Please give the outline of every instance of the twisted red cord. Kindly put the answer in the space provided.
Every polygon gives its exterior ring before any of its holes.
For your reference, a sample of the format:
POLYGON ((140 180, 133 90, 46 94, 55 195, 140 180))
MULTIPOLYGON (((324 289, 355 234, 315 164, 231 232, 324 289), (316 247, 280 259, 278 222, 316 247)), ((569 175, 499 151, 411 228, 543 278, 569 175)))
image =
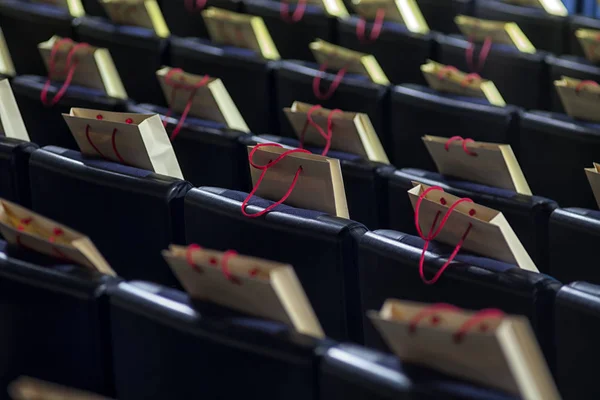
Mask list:
POLYGON ((208 83, 210 79, 210 75, 204 75, 204 77, 194 85, 188 85, 184 83, 184 77, 182 74, 180 77, 181 82, 178 83, 173 81, 173 75, 176 73, 183 73, 183 70, 179 68, 173 68, 165 75, 165 83, 173 88, 171 94, 171 100, 169 109, 163 120, 163 126, 167 127, 167 119, 172 115, 172 106, 174 103, 177 91, 181 89, 190 91, 190 95, 187 101, 183 112, 176 126, 170 136, 170 140, 174 141, 181 129, 193 104, 193 101, 198 89, 208 83))
POLYGON ((449 65, 447 65, 442 67, 438 70, 437 75, 438 79, 442 80, 446 77, 450 75, 451 72, 458 72, 458 70, 456 67, 449 65))
MULTIPOLYGON (((49 236, 47 240, 51 243, 55 243, 57 237, 62 236, 65 232, 59 227, 53 227, 53 235, 49 236)), ((61 250, 54 246, 52 246, 52 250, 55 258, 63 259, 69 261, 74 261, 64 254, 61 250)), ((17 228, 18 231, 23 231, 26 225, 28 225, 33 221, 32 217, 20 219, 20 224, 17 228)), ((16 234, 16 241, 17 245, 24 248, 32 251, 36 251, 36 250, 22 243, 20 234, 16 234)))
POLYGON ((304 148, 304 140, 306 131, 309 125, 313 126, 318 132, 326 141, 326 144, 321 154, 322 156, 326 156, 330 150, 333 131, 333 116, 337 113, 341 113, 344 111, 337 109, 331 110, 327 118, 327 133, 325 133, 323 129, 312 119, 312 113, 318 109, 323 107, 320 105, 315 105, 308 110, 307 116, 307 120, 304 126, 300 136, 300 143, 299 148, 304 148))
POLYGON ((590 80, 583 80, 577 85, 575 89, 576 93, 579 93, 584 87, 589 86, 594 86, 594 87, 598 86, 598 83, 594 81, 590 80))
MULTIPOLYGON (((490 318, 497 318, 502 319, 505 315, 501 310, 497 309, 484 309, 475 314, 471 318, 464 322, 462 326, 455 332, 453 337, 455 342, 458 343, 462 342, 468 331, 472 329, 480 323, 480 322, 490 318)), ((487 325, 480 325, 480 330, 483 332, 487 331, 488 329, 487 325)))
POLYGON ((488 56, 492 46, 492 39, 488 36, 485 40, 482 46, 478 59, 477 65, 475 65, 474 60, 474 52, 475 44, 472 37, 469 38, 469 46, 466 50, 465 55, 467 64, 471 72, 481 72, 483 69, 488 56))
POLYGON ((207 0, 184 0, 184 5, 187 11, 190 12, 199 12, 203 10, 206 6, 207 2, 207 0))
POLYGON ((227 250, 227 251, 223 253, 221 260, 221 268, 224 275, 231 283, 237 284, 241 284, 241 281, 236 277, 232 275, 230 271, 228 266, 228 262, 229 258, 238 254, 236 251, 232 250, 227 250))
POLYGON ((202 249, 202 247, 196 244, 189 244, 186 250, 186 260, 188 264, 193 269, 197 272, 199 273, 203 273, 203 271, 199 266, 195 264, 192 258, 194 250, 195 251, 203 250, 202 249))
POLYGON ((59 102, 66 92, 72 81, 76 69, 78 65, 78 61, 73 61, 73 58, 76 52, 81 48, 86 48, 91 46, 86 43, 79 43, 71 48, 67 56, 64 69, 61 71, 56 71, 56 58, 58 54, 58 50, 61 43, 72 43, 72 39, 61 39, 55 43, 51 51, 48 69, 48 76, 40 95, 41 102, 46 106, 54 106, 59 102), (65 80, 63 84, 52 100, 48 102, 48 92, 53 78, 57 72, 63 73, 68 70, 65 80))
MULTIPOLYGON (((111 142, 112 147, 113 151, 119 162, 123 164, 127 164, 123 157, 119 153, 116 143, 116 136, 118 129, 114 128, 112 133, 111 142)), ((110 160, 109 158, 105 156, 93 142, 90 135, 90 126, 89 123, 86 127, 86 137, 89 143, 93 148, 101 157, 105 159, 110 160)), ((133 119, 129 118, 124 121, 128 124, 133 123, 133 119)), ((103 120, 103 116, 100 114, 95 117, 99 120, 103 120)))
MULTIPOLYGON (((453 305, 444 303, 439 303, 428 306, 422 309, 410 320, 409 325, 409 333, 415 333, 418 325, 420 321, 430 316, 431 315, 435 315, 439 311, 461 311, 461 309, 453 305)), ((439 316, 435 316, 438 318, 432 320, 432 324, 436 325, 440 320, 439 316)))
POLYGON ((323 74, 324 75, 327 68, 327 64, 325 63, 320 66, 319 72, 314 78, 312 84, 314 94, 317 99, 322 100, 326 100, 330 98, 334 93, 342 82, 343 78, 346 73, 346 69, 345 67, 339 70, 336 75, 332 83, 327 91, 323 94, 320 90, 320 85, 323 74))
POLYGON ((262 147, 270 146, 281 147, 281 145, 274 143, 257 144, 249 154, 249 163, 254 168, 262 170, 262 172, 254 187, 242 203, 241 207, 241 211, 244 216, 251 218, 255 218, 263 215, 267 213, 284 202, 291 194, 296 184, 300 174, 303 171, 301 165, 296 172, 291 184, 288 190, 280 200, 265 208, 265 209, 254 214, 249 214, 245 210, 250 200, 255 194, 265 176, 268 169, 275 165, 289 155, 295 153, 305 153, 310 154, 309 151, 302 149, 297 149, 289 150, 281 154, 274 160, 262 166, 255 164, 252 159, 256 151, 262 147))
POLYGON ((377 10, 377 12, 369 38, 366 38, 365 34, 366 28, 366 21, 364 18, 360 18, 356 26, 356 34, 360 42, 364 44, 368 44, 372 43, 376 41, 380 35, 383 25, 385 18, 385 9, 381 8, 377 10))
POLYGON ((299 0, 294 11, 290 17, 289 12, 289 7, 288 0, 280 0, 280 15, 282 20, 290 24, 298 22, 302 19, 304 15, 306 10, 307 0, 299 0))
POLYGON ((454 136, 450 138, 447 141, 444 146, 446 151, 449 151, 449 147, 451 143, 458 140, 462 141, 462 147, 464 152, 471 156, 478 156, 478 154, 468 149, 467 146, 468 143, 474 143, 474 140, 470 138, 465 139, 460 136, 454 136))

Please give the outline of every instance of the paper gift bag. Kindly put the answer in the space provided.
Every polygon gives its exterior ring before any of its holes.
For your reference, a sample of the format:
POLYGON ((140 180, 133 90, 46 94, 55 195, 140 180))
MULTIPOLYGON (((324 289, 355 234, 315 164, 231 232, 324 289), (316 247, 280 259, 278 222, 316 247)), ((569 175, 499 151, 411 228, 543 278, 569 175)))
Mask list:
POLYGON ((490 38, 494 44, 503 44, 512 46, 522 52, 533 54, 537 51, 534 46, 516 23, 512 22, 506 22, 486 20, 462 15, 455 17, 455 21, 464 37, 470 38, 476 42, 483 42, 486 38, 490 38))
POLYGON ((241 255, 231 251, 223 252, 201 248, 197 246, 182 247, 172 245, 163 255, 171 268, 191 298, 210 302, 256 316, 281 322, 301 333, 320 338, 326 337, 292 266, 258 258, 241 255))
POLYGON ((107 111, 76 108, 72 108, 69 114, 62 114, 80 149, 81 153, 88 156, 101 157, 113 161, 177 178, 183 179, 177 159, 162 122, 158 115, 111 112, 107 111))
POLYGON ((587 59, 592 62, 596 63, 600 61, 600 30, 586 29, 578 29, 575 31, 575 35, 584 52, 587 59))
POLYGON ((30 141, 30 139, 14 95, 8 79, 2 79, 0 82, 0 136, 17 139, 25 141, 30 141))
POLYGON ((35 213, 27 209, 3 199, 0 199, 0 233, 8 243, 63 260, 67 262, 72 262, 107 275, 116 276, 115 273, 88 237, 67 227, 35 213))
POLYGON ((368 20, 376 20, 378 12, 383 9, 385 21, 390 21, 399 23, 406 26, 409 31, 414 33, 425 34, 429 32, 429 28, 416 1, 414 0, 360 0, 353 2, 354 9, 360 16, 368 20))
POLYGON ((201 13, 209 32, 212 41, 222 45, 228 45, 247 49, 255 51, 258 55, 267 60, 279 60, 280 56, 262 17, 246 15, 212 7, 211 7, 201 13))
POLYGON ((500 188, 507 189, 523 194, 531 196, 532 193, 510 145, 474 141, 470 139, 464 139, 457 136, 449 139, 441 137, 426 135, 422 139, 438 170, 441 174, 500 188))
POLYGON ((541 8, 547 13, 551 15, 560 16, 568 16, 568 11, 564 3, 560 0, 503 0, 507 3, 527 7, 541 8))
POLYGON ((309 145, 319 147, 325 147, 329 144, 331 149, 348 153, 359 155, 364 159, 389 164, 387 156, 367 114, 326 109, 322 107, 296 101, 291 108, 285 108, 284 112, 300 141, 309 145), (329 138, 324 137, 324 132, 329 138))
POLYGON ((81 0, 32 0, 31 3, 44 4, 49 4, 64 8, 68 10, 70 15, 75 18, 83 17, 86 14, 81 0))
POLYGON ((170 32, 158 4, 156 0, 100 0, 107 14, 112 21, 117 24, 135 26, 150 29, 159 37, 165 38, 170 36, 170 32))
POLYGON ((282 199, 292 189, 285 201, 285 204, 301 208, 322 211, 328 214, 344 218, 349 218, 343 179, 339 160, 307 153, 297 153, 282 155, 290 151, 274 144, 260 144, 254 147, 249 147, 251 176, 255 195, 267 199, 276 201, 282 199), (280 157, 282 158, 275 163, 271 163, 280 157))
POLYGON ((318 39, 309 45, 317 62, 331 69, 338 70, 344 70, 349 73, 361 75, 367 77, 374 83, 388 86, 390 82, 377 61, 374 56, 347 49, 318 39))
POLYGON ((545 360, 527 319, 521 316, 505 315, 498 310, 491 309, 483 310, 477 313, 465 311, 446 304, 433 305, 388 299, 380 311, 369 311, 368 316, 384 340, 398 357, 403 361, 421 364, 448 374, 511 393, 524 400, 559 400, 560 396, 547 366, 545 360))
POLYGON ((427 82, 430 87, 441 92, 446 92, 462 96, 482 98, 486 99, 493 105, 504 107, 506 103, 493 82, 482 78, 476 74, 468 74, 453 67, 428 60, 429 61, 421 66, 421 70, 427 82))
MULTIPOLYGON (((447 221, 434 240, 453 246, 462 242, 462 248, 477 254, 516 265, 523 269, 532 271, 539 272, 533 261, 501 212, 480 205, 473 202, 461 202, 449 215, 447 221)), ((440 190, 433 190, 423 195, 429 186, 421 184, 416 184, 413 188, 408 191, 409 198, 416 213, 418 200, 422 198, 418 212, 418 222, 422 232, 431 232, 437 228, 438 224, 434 227, 434 220, 439 223, 453 205, 461 199, 440 190)))
POLYGON ((593 168, 585 168, 586 175, 592 189, 595 198, 599 208, 600 208, 600 164, 593 163, 593 168))
POLYGON ((28 377, 20 377, 9 385, 8 389, 11 399, 16 400, 109 400, 108 398, 94 394, 66 387, 52 383, 28 377))
POLYGON ((182 120, 188 114, 198 118, 221 123, 232 129, 244 132, 250 131, 238 109, 229 94, 222 81, 218 78, 196 75, 184 72, 180 69, 174 69, 170 67, 164 67, 156 73, 170 110, 182 114, 182 120))
POLYGON ((600 87, 595 81, 583 81, 576 79, 563 76, 562 79, 554 82, 555 87, 567 114, 571 117, 594 122, 600 122, 600 87))
POLYGON ((115 65, 108 49, 95 47, 84 43, 79 43, 54 35, 50 40, 39 44, 38 48, 48 71, 50 79, 59 80, 67 80, 70 74, 72 84, 99 90, 111 97, 121 99, 127 99, 127 94, 115 65))
POLYGON ((0 74, 12 77, 16 76, 16 72, 14 64, 7 44, 3 33, 0 28, 0 74))

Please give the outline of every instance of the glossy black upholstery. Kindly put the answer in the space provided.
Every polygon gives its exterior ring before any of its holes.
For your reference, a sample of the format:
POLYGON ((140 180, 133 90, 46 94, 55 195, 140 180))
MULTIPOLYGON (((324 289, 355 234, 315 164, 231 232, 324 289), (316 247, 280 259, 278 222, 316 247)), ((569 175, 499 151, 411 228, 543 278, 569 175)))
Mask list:
POLYGON ((177 282, 159 253, 171 243, 183 243, 183 198, 191 186, 188 182, 111 162, 82 158, 80 153, 50 146, 33 153, 30 160, 30 173, 33 209, 37 212, 67 225, 89 236, 117 273, 127 279, 143 279, 177 287, 177 282))
MULTIPOLYGON (((112 111, 125 111, 125 101, 110 97, 98 90, 86 88, 74 85, 70 85, 64 95, 55 106, 45 106, 42 102, 40 97, 46 81, 46 77, 40 76, 18 76, 12 80, 11 85, 31 140, 41 146, 54 145, 75 150, 79 149, 62 116, 63 113, 69 114, 71 108, 76 107, 112 111)), ((48 89, 47 100, 51 101, 63 85, 63 82, 52 82, 48 89)))
MULTIPOLYGON (((358 288, 356 264, 358 240, 366 230, 364 226, 354 221, 330 216, 320 212, 280 205, 263 217, 255 218, 244 217, 240 209, 246 193, 216 188, 204 187, 191 190, 186 197, 185 204, 186 236, 187 243, 197 243, 208 248, 223 250, 232 249, 240 253, 288 263, 293 266, 327 335, 335 339, 355 338, 359 336, 360 320, 358 313, 358 288)), ((255 196, 246 210, 250 213, 254 213, 273 203, 255 196)))
POLYGON ((480 141, 511 144, 518 158, 519 150, 518 145, 517 108, 492 106, 486 100, 451 95, 437 92, 425 86, 409 84, 394 86, 391 96, 390 131, 394 133, 385 147, 392 162, 397 167, 405 167, 420 168, 431 171, 435 170, 435 166, 421 138, 425 135, 435 135, 449 138, 456 135, 480 141))
POLYGON ((418 182, 431 186, 440 186, 446 191, 456 196, 469 198, 479 204, 502 212, 540 271, 548 273, 548 227, 550 216, 554 209, 558 207, 557 203, 549 199, 537 196, 527 196, 509 190, 495 188, 449 177, 445 177, 441 174, 415 169, 406 168, 401 170, 386 171, 384 179, 388 182, 389 228, 414 235, 417 235, 414 219, 414 212, 407 193, 413 186, 412 182, 418 182))
POLYGON ((473 15, 475 2, 474 0, 416 0, 417 3, 427 23, 432 30, 444 33, 458 33, 460 32, 453 19, 458 15, 473 15))
POLYGON ((319 349, 328 347, 328 342, 315 339, 292 332, 282 324, 247 317, 207 317, 193 310, 186 294, 159 286, 140 282, 120 283, 110 292, 112 337, 114 347, 117 396, 121 399, 190 399, 198 397, 228 399, 244 396, 265 399, 314 399, 317 391, 317 370, 319 349), (269 376, 269 383, 265 383, 265 376, 269 376), (151 376, 160 378, 148 380, 151 376))
POLYGON ((32 152, 39 148, 36 144, 15 139, 0 136, 0 197, 22 205, 26 207, 30 206, 31 200, 29 177, 29 158, 32 152))

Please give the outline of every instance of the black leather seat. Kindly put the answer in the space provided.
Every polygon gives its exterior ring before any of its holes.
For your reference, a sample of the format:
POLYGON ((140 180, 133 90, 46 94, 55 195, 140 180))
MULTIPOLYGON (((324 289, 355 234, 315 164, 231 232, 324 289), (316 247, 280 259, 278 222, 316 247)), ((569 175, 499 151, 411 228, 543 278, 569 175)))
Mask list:
POLYGON ((15 0, 3 0, 0 4, 0 25, 15 67, 17 74, 46 75, 46 68, 37 48, 38 44, 48 40, 54 35, 69 38, 74 38, 74 31, 72 27, 72 17, 65 8, 47 4, 36 4, 32 2, 15 0))
POLYGON ((475 14, 478 18, 502 21, 516 22, 535 47, 541 50, 545 50, 557 54, 562 54, 566 52, 568 48, 568 43, 566 37, 568 18, 561 16, 551 15, 541 8, 535 7, 520 6, 506 3, 500 0, 486 0, 477 2, 475 8, 475 14))
POLYGON ((412 182, 416 181, 431 186, 440 186, 447 192, 460 197, 467 197, 482 205, 502 212, 540 271, 548 272, 549 253, 548 236, 548 227, 551 214, 559 205, 552 200, 543 197, 522 195, 507 189, 501 189, 443 176, 438 173, 408 168, 394 171, 385 171, 383 177, 388 183, 388 204, 393 205, 389 210, 389 228, 413 235, 417 235, 414 218, 414 212, 407 193, 413 187, 412 182))
POLYGON ((597 399, 600 394, 600 389, 595 381, 596 375, 590 366, 594 365, 600 355, 600 348, 597 343, 600 332, 600 287, 586 282, 575 282, 562 288, 557 295, 555 323, 556 337, 557 365, 556 378, 559 389, 564 399, 573 399, 590 400, 597 399))
POLYGON ((221 79, 252 132, 267 132, 275 130, 272 113, 274 101, 274 92, 272 82, 272 69, 275 62, 268 62, 257 55, 254 51, 227 46, 217 46, 204 39, 192 38, 185 39, 179 38, 172 38, 170 52, 171 66, 181 68, 187 72, 202 75, 207 74, 221 79))
POLYGON ((181 292, 142 282, 132 282, 117 285, 110 291, 112 336, 117 394, 121 399, 190 399, 200 397, 215 399, 230 399, 242 396, 264 399, 314 399, 317 391, 318 354, 329 345, 327 341, 319 340, 290 331, 283 324, 247 317, 206 317, 193 309, 187 295, 181 292), (267 385, 264 380, 267 375, 270 379, 267 385), (158 378, 149 381, 150 376, 158 378))
POLYGON ((103 6, 101 5, 100 0, 82 0, 82 3, 85 10, 86 15, 108 18, 108 16, 105 11, 103 6))
MULTIPOLYGON (((48 107, 43 104, 40 97, 47 78, 40 76, 18 76, 10 82, 31 140, 41 146, 54 145, 76 150, 78 147, 62 116, 63 113, 69 114, 71 107, 77 107, 113 111, 125 111, 125 101, 110 97, 98 90, 83 87, 74 85, 70 85, 64 95, 55 106, 48 107)), ((53 99, 62 86, 63 82, 52 82, 48 90, 48 100, 53 99)))
POLYGON ((546 61, 550 70, 550 78, 548 83, 552 89, 551 92, 552 101, 550 109, 555 112, 560 112, 564 114, 565 110, 554 86, 554 82, 561 79, 564 76, 584 80, 600 81, 600 68, 583 57, 577 56, 564 55, 559 57, 553 56, 547 56, 546 61))
MULTIPOLYGON (((209 38, 209 34, 201 14, 202 10, 195 7, 190 10, 188 4, 195 5, 196 0, 186 0, 180 1, 162 0, 160 5, 165 20, 172 34, 182 37, 194 37, 209 38)), ((242 2, 238 0, 207 0, 205 7, 215 7, 236 12, 242 12, 242 2)))
MULTIPOLYGON (((115 395, 112 369, 108 301, 106 289, 115 279, 84 268, 9 247, 4 255, 0 255, 0 317, 3 322, 0 326, 0 350, 4 356, 0 358, 0 384, 4 387, 19 376, 25 375, 110 396, 115 395)), ((0 398, 8 398, 4 390, 0 398)))
POLYGON ((556 209, 551 215, 549 227, 549 242, 550 266, 549 273, 564 282, 570 282, 582 280, 600 284, 600 274, 594 266, 593 260, 596 256, 595 246, 600 235, 600 211, 577 208, 556 209))
POLYGON ((191 186, 188 182, 139 169, 101 160, 83 158, 80 153, 52 146, 48 146, 33 153, 30 160, 30 173, 33 209, 39 213, 61 222, 89 236, 117 273, 125 278, 144 279, 168 285, 179 286, 160 254, 170 243, 183 243, 183 198, 191 186))
POLYGON ((139 102, 146 102, 159 105, 166 105, 163 94, 155 74, 164 65, 168 65, 168 60, 166 52, 168 41, 155 35, 151 29, 129 26, 116 25, 103 18, 93 17, 85 17, 77 20, 75 27, 79 40, 95 46, 108 49, 121 78, 126 91, 129 97, 139 102))
MULTIPOLYGON (((244 171, 247 167, 247 151, 240 147, 239 140, 250 135, 245 133, 227 128, 223 124, 191 117, 187 117, 180 131, 172 142, 184 178, 195 186, 215 186, 238 190, 249 190, 250 182, 244 171)), ((129 112, 157 114, 164 116, 168 113, 168 108, 146 104, 135 105, 131 104, 127 107, 129 112)), ((171 114, 166 127, 167 133, 171 134, 179 122, 180 114, 171 114)))
MULTIPOLYGON (((388 78, 393 84, 408 83, 426 83, 419 67, 434 56, 434 35, 430 33, 425 34, 413 33, 408 30, 405 25, 392 22, 384 22, 379 36, 375 41, 363 44, 357 35, 357 28, 360 18, 355 16, 339 21, 339 42, 341 46, 365 53, 374 55, 388 78), (402 54, 402 62, 398 60, 398 54, 402 54)), ((367 39, 373 28, 373 23, 366 23, 365 36, 367 39)))
MULTIPOLYGON (((319 38, 332 43, 336 40, 337 22, 335 18, 329 16, 321 7, 308 4, 302 17, 299 21, 291 23, 281 18, 281 2, 272 0, 252 0, 245 2, 245 9, 248 14, 262 17, 282 59, 296 59, 308 61, 315 60, 309 48, 309 44, 319 38)), ((296 8, 293 3, 289 5, 287 14, 291 17, 296 8)))
POLYGON ((593 162, 597 160, 600 149, 600 125, 576 120, 564 114, 535 111, 520 114, 520 154, 532 154, 536 156, 519 157, 520 164, 533 193, 554 199, 561 207, 580 207, 594 209, 598 208, 583 168, 591 167, 593 162))
MULTIPOLYGON (((554 346, 552 333, 554 298, 561 285, 559 281, 545 275, 523 270, 511 264, 469 254, 461 249, 454 261, 435 284, 427 285, 422 282, 419 273, 419 262, 422 250, 423 242, 418 236, 412 236, 399 232, 386 230, 365 233, 360 243, 359 266, 359 275, 362 316, 368 310, 379 309, 387 298, 394 298, 429 303, 447 303, 468 309, 498 308, 507 313, 525 315, 530 321, 550 366, 554 364, 554 346)), ((426 277, 432 277, 446 261, 453 248, 433 241, 425 255, 424 268, 426 277)), ((378 334, 365 316, 365 344, 379 348, 385 348, 378 334)))
MULTIPOLYGON (((494 82, 507 104, 511 104, 528 109, 547 109, 550 103, 549 98, 551 87, 548 86, 548 74, 547 67, 544 63, 547 53, 539 51, 534 54, 522 53, 511 46, 499 44, 492 44, 491 49, 479 74, 483 77, 494 82)), ((471 45, 465 36, 451 35, 445 36, 439 35, 438 40, 438 58, 441 63, 454 66, 460 70, 470 72, 466 56, 467 50, 471 45)), ((474 47, 473 65, 479 65, 482 45, 478 43, 474 47)))
MULTIPOLYGON (((247 218, 241 212, 241 205, 247 194, 218 188, 205 187, 191 190, 186 197, 185 204, 186 234, 187 243, 197 243, 208 248, 221 250, 232 249, 244 254, 287 263, 293 266, 320 321, 326 334, 334 339, 359 337, 358 292, 356 264, 358 239, 367 231, 364 226, 354 221, 333 217, 321 212, 280 205, 263 217, 257 218, 247 218)), ((249 202, 248 212, 253 213, 273 203, 255 196, 249 202)))
MULTIPOLYGON (((372 83, 369 78, 360 75, 346 74, 337 88, 329 99, 319 100, 313 92, 313 79, 320 75, 319 67, 316 63, 297 61, 281 61, 278 66, 275 74, 276 88, 276 109, 279 113, 279 126, 277 130, 283 136, 296 137, 286 121, 282 110, 286 107, 290 107, 295 100, 312 104, 320 104, 326 108, 333 109, 338 108, 344 111, 361 112, 368 115, 381 141, 384 148, 388 148, 389 136, 385 119, 388 105, 389 92, 388 87, 372 83)), ((336 77, 337 72, 327 72, 322 74, 320 85, 321 94, 326 94, 336 77)))
POLYGON ((475 2, 474 0, 416 0, 417 3, 430 28, 435 31, 448 34, 460 32, 454 20, 457 15, 473 15, 475 2))
POLYGON ((30 156, 38 147, 36 144, 6 137, 0 137, 0 197, 22 205, 26 207, 30 207, 31 201, 29 174, 29 160, 30 156))
POLYGON ((516 400, 516 397, 492 389, 480 387, 470 383, 455 379, 426 368, 401 362, 397 357, 353 344, 344 343, 327 349, 321 362, 320 373, 320 399, 372 400, 427 400, 442 399, 465 400, 516 400))
MULTIPOLYGON (((340 159, 344 185, 349 212, 352 219, 365 225, 370 229, 377 229, 381 227, 387 227, 388 215, 388 210, 385 181, 383 171, 392 171, 396 169, 392 166, 363 159, 357 155, 335 151, 328 151, 327 157, 340 159)), ((246 157, 241 156, 243 160, 247 160, 247 153, 246 146, 252 146, 259 143, 280 143, 294 148, 299 147, 299 140, 269 135, 247 136, 239 139, 244 148, 246 157)), ((249 166, 246 161, 244 168, 245 172, 245 182, 250 182, 250 175, 249 166)), ((304 147, 315 154, 321 154, 323 150, 311 147, 304 147)))
POLYGON ((511 144, 515 154, 519 157, 517 118, 517 108, 512 106, 502 107, 492 106, 484 99, 457 96, 438 92, 425 86, 409 84, 394 86, 391 96, 390 131, 394 133, 386 149, 395 167, 408 167, 435 170, 435 166, 422 140, 423 135, 433 135, 447 137, 458 135, 480 141, 511 144))

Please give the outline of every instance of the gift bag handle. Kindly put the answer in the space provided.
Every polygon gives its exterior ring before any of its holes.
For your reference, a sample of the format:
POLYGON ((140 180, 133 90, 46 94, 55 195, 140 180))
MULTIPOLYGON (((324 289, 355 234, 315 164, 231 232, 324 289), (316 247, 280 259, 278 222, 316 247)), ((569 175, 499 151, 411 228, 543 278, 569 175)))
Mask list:
POLYGON ((320 85, 322 77, 326 72, 327 67, 327 63, 324 63, 320 66, 318 74, 313 78, 312 87, 313 85, 313 92, 316 98, 323 101, 329 99, 335 92, 341 83, 347 71, 346 67, 341 68, 337 73, 333 81, 328 89, 325 93, 322 93, 320 89, 320 85))
POLYGON ((288 0, 280 0, 280 16, 282 20, 290 24, 292 24, 301 21, 304 15, 306 10, 307 0, 299 0, 291 16, 290 17, 289 10, 289 5, 288 0))
POLYGON ((376 15, 371 32, 368 38, 365 36, 366 30, 366 19, 362 17, 358 21, 356 27, 356 33, 357 37, 362 44, 369 44, 375 42, 378 38, 380 36, 385 18, 385 8, 379 8, 376 13, 376 15))
POLYGON ((492 44, 492 38, 489 36, 486 37, 482 46, 478 59, 477 64, 474 63, 474 54, 475 44, 474 39, 471 35, 469 38, 469 45, 465 51, 465 56, 467 64, 471 72, 481 73, 485 65, 487 59, 491 50, 492 44))
POLYGON ((342 113, 342 110, 338 109, 331 110, 328 115, 327 120, 327 133, 317 124, 316 124, 312 118, 312 113, 317 110, 323 107, 320 105, 313 105, 307 113, 307 119, 304 126, 300 136, 300 143, 299 148, 304 149, 304 142, 305 134, 307 130, 309 125, 314 127, 322 137, 326 140, 326 144, 321 154, 322 156, 326 156, 330 150, 333 131, 333 116, 337 113, 342 113))
POLYGON ((184 0, 184 5, 187 11, 190 12, 199 12, 203 10, 206 6, 207 2, 207 0, 184 0))
MULTIPOLYGON (((234 256, 239 254, 234 250, 228 250, 223 253, 221 260, 221 269, 223 274, 227 279, 229 281, 234 284, 241 285, 241 281, 230 272, 228 265, 229 259, 234 256)), ((204 272, 198 265, 194 263, 192 256, 194 251, 200 251, 204 248, 196 244, 190 244, 186 250, 186 261, 195 272, 202 273, 204 272)), ((256 276, 260 271, 259 267, 255 267, 248 271, 248 275, 252 277, 256 276)), ((216 257, 211 257, 209 260, 209 264, 217 266, 218 261, 216 257)))
MULTIPOLYGON (((58 227, 53 227, 53 234, 46 239, 51 243, 55 242, 57 237, 64 235, 64 231, 58 227)), ((24 231, 26 226, 30 225, 33 221, 33 217, 28 217, 20 220, 20 225, 16 226, 18 231, 24 231)), ((54 257, 68 261, 74 261, 64 254, 61 250, 54 246, 52 246, 52 250, 55 254, 54 257)), ((22 243, 20 234, 16 234, 16 241, 19 246, 32 251, 37 251, 22 243)))
MULTIPOLYGON (((116 136, 118 129, 114 128, 112 133, 111 140, 112 148, 115 155, 121 164, 128 165, 124 159, 120 154, 117 148, 116 141, 116 136)), ((107 160, 112 161, 107 157, 105 156, 93 142, 90 135, 90 127, 89 123, 86 126, 86 137, 89 143, 96 152, 103 158, 107 160)), ((132 124, 133 122, 132 118, 127 118, 125 121, 126 124, 132 124)), ((99 120, 103 120, 103 114, 99 114, 95 118, 99 120)))

